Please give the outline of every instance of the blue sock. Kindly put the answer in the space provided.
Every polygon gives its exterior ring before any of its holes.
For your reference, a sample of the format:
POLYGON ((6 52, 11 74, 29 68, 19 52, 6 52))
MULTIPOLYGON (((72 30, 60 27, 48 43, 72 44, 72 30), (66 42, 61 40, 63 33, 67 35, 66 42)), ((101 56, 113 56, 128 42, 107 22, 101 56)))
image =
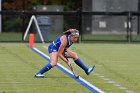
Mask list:
POLYGON ((49 63, 42 68, 42 69, 37 72, 37 74, 42 74, 51 69, 52 67, 50 63, 49 63))
POLYGON ((88 67, 79 59, 81 58, 79 58, 75 60, 75 63, 85 71, 89 70, 88 69, 88 67))

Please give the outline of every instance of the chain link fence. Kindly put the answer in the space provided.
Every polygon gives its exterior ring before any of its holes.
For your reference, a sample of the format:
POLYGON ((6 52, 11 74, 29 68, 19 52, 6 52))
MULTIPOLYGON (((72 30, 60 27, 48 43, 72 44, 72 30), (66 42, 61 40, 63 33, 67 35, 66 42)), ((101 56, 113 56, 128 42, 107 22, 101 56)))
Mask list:
MULTIPOLYGON (((47 6, 39 5, 32 10, 26 11, 28 10, 19 11, 15 10, 15 11, 6 10, 2 10, 0 13, 2 17, 2 30, 0 33, 0 42, 24 42, 23 40, 23 36, 29 23, 30 19, 32 15, 35 15, 38 21, 39 21, 39 16, 44 16, 48 18, 49 18, 49 24, 50 25, 40 25, 40 28, 43 29, 44 34, 42 35, 46 36, 46 42, 50 42, 51 41, 55 38, 61 35, 64 30, 71 28, 76 28, 80 30, 81 35, 79 40, 82 41, 117 41, 136 42, 140 42, 140 37, 139 24, 140 26, 139 17, 139 1, 137 0, 116 0, 118 1, 110 0, 83 0, 82 3, 83 3, 82 8, 76 11, 64 11, 62 5, 56 6, 47 6), (48 33, 45 32, 47 31, 48 33)), ((33 23, 30 29, 29 33, 33 33, 35 34, 35 38, 37 42, 39 41, 38 36, 35 25, 33 23)), ((44 19, 45 24, 47 24, 48 22, 44 19)), ((25 40, 28 41, 28 38, 25 40)))

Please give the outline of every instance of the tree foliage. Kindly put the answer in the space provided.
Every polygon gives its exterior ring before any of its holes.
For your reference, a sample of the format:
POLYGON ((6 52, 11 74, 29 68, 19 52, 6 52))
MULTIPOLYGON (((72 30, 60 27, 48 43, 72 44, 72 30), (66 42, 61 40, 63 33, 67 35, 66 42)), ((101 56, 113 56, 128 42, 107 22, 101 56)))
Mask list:
POLYGON ((33 6, 40 5, 63 5, 65 10, 67 11, 68 10, 76 10, 83 5, 80 4, 82 4, 82 0, 3 0, 2 5, 2 9, 5 10, 25 10, 23 9, 28 10, 32 10, 33 6))

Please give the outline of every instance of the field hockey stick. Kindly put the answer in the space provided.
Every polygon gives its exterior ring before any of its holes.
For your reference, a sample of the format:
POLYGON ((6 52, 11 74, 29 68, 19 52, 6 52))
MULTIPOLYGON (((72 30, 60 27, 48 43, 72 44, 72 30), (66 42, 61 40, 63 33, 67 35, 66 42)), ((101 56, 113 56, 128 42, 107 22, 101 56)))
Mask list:
MULTIPOLYGON (((79 76, 74 70, 71 64, 67 63, 75 77, 78 78, 79 78, 79 76)), ((70 60, 66 57, 64 57, 67 59, 68 62, 70 60)))

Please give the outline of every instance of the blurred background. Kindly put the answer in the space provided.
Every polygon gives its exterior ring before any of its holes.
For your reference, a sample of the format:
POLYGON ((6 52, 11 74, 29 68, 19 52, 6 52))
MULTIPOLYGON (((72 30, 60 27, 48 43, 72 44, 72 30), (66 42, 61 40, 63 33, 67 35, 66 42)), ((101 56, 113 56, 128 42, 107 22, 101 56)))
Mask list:
MULTIPOLYGON (((28 41, 28 35, 25 41, 23 39, 26 30, 32 16, 35 15, 38 24, 42 34, 45 41, 45 42, 49 42, 53 40, 55 38, 62 34, 62 32, 70 28, 74 28, 79 29, 81 35, 80 36, 79 41, 82 42, 99 42, 97 41, 112 42, 140 42, 140 16, 139 18, 140 12, 140 1, 138 0, 0 0, 0 42, 24 42, 28 41)), ((40 42, 41 41, 37 30, 34 22, 32 22, 32 24, 29 30, 29 33, 34 33, 35 35, 36 42, 40 42)))

